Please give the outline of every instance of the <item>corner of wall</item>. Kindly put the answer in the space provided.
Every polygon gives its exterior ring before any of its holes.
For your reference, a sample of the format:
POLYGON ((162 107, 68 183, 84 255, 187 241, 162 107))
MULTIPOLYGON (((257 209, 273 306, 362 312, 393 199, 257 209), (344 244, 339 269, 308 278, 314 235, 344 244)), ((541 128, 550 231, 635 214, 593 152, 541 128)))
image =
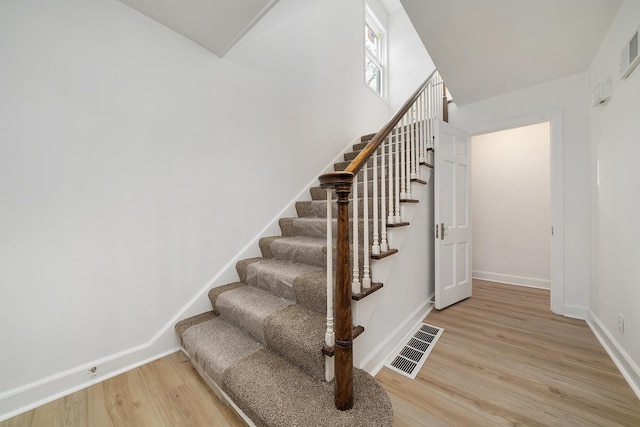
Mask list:
POLYGON ((587 307, 571 305, 565 303, 563 313, 565 317, 567 317, 582 320, 587 320, 588 316, 588 309, 587 307))
POLYGON ((588 310, 587 323, 618 369, 630 386, 640 400, 640 368, 633 360, 630 356, 596 315, 593 311, 588 310))

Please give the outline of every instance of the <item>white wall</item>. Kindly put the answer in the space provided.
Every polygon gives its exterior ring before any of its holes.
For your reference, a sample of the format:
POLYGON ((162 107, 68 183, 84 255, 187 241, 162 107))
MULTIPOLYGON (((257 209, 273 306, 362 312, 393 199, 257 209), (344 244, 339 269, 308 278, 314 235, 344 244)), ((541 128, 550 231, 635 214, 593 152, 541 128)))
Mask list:
POLYGON ((550 235, 551 225, 550 190, 550 124, 546 122, 477 136, 472 138, 472 161, 473 277, 522 285, 549 288, 550 274, 550 235))
POLYGON ((388 228, 389 247, 398 249, 398 254, 372 262, 373 279, 384 283, 384 287, 368 297, 354 304, 354 323, 365 326, 365 332, 354 341, 354 364, 371 372, 377 372, 387 360, 399 344, 416 324, 422 321, 433 306, 429 301, 433 299, 435 290, 434 281, 434 216, 433 203, 434 191, 431 172, 424 165, 421 169, 422 179, 430 181, 428 185, 412 183, 412 197, 420 201, 416 204, 408 203, 402 205, 402 218, 411 224, 407 227, 388 228))
POLYGON ((611 77, 613 83, 613 95, 608 104, 591 109, 592 156, 591 160, 592 226, 591 266, 592 270, 590 317, 602 331, 602 337, 634 383, 636 392, 640 397, 640 271, 638 267, 640 260, 640 204, 638 185, 640 181, 640 170, 637 163, 640 158, 640 67, 624 80, 619 79, 619 61, 622 48, 640 24, 640 2, 627 0, 622 5, 589 69, 589 90, 599 82, 611 77), (617 326, 618 312, 624 315, 624 335, 619 332, 617 326), (600 164, 598 186, 596 165, 600 164))
POLYGON ((390 74, 389 81, 390 92, 389 97, 390 106, 393 112, 397 111, 417 88, 421 84, 426 80, 435 67, 404 9, 400 7, 389 16, 389 70, 390 74))
POLYGON ((575 317, 585 317, 589 303, 589 245, 590 221, 589 210, 590 202, 588 183, 590 178, 589 157, 589 98, 587 88, 587 73, 581 73, 460 107, 450 106, 450 122, 454 125, 476 134, 505 129, 510 127, 544 121, 552 117, 552 135, 555 131, 561 151, 564 191, 562 200, 564 225, 563 257, 564 261, 562 305, 559 312, 575 317), (554 120, 558 122, 554 131, 554 120))
POLYGON ((376 130, 388 117, 388 106, 363 84, 363 2, 282 0, 222 59, 115 0, 0 1, 0 280, 0 337, 0 416, 94 380, 85 369, 97 363, 99 379, 177 346, 171 320, 268 222, 349 143, 360 134, 376 130))

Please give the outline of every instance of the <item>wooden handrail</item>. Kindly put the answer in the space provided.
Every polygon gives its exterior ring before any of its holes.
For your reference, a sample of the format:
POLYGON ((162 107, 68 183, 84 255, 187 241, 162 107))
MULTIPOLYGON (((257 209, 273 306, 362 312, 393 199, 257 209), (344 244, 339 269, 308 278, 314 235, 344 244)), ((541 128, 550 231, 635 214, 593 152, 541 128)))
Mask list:
MULTIPOLYGON (((418 98, 436 72, 438 70, 434 70, 424 82, 417 89, 412 95, 394 115, 376 134, 360 153, 354 158, 343 172, 349 172, 354 176, 359 172, 373 154, 396 126, 418 98)), ((322 188, 333 187, 332 182, 338 179, 336 175, 342 172, 330 172, 320 176, 319 179, 322 188)))
POLYGON ((354 179, 366 163, 374 154, 420 97, 438 70, 434 70, 395 114, 375 135, 358 155, 351 162, 344 171, 337 171, 323 174, 319 178, 321 188, 336 190, 338 209, 336 239, 335 298, 334 302, 335 314, 334 322, 335 326, 334 362, 335 366, 335 406, 340 410, 350 410, 353 405, 353 331, 351 307, 352 296, 350 266, 349 235, 349 199, 354 179))

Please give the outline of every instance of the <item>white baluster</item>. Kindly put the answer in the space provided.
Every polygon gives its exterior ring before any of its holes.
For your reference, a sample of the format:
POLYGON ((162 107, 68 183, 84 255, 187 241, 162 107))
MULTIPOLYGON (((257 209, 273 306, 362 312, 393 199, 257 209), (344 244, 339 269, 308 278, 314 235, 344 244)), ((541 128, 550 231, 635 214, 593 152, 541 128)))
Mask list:
MULTIPOLYGON (((369 234, 369 205, 368 174, 368 169, 366 163, 363 170, 363 252, 362 256, 363 260, 363 268, 362 289, 368 289, 371 287, 370 268, 370 257, 369 234)), ((354 258, 354 263, 356 262, 356 258, 354 258)))
POLYGON ((394 194, 395 198, 394 204, 395 212, 395 218, 394 223, 401 223, 400 197, 401 199, 400 184, 401 180, 400 177, 400 173, 401 169, 400 164, 400 143, 402 132, 402 119, 400 122, 400 126, 396 134, 395 149, 395 165, 394 169, 395 175, 395 190, 394 194))
MULTIPOLYGON (((327 250, 327 261, 326 266, 327 274, 326 279, 327 287, 326 320, 325 345, 332 348, 335 344, 334 320, 333 313, 333 259, 332 214, 332 189, 327 189, 327 250)), ((325 356, 325 377, 326 381, 330 381, 335 377, 333 357, 325 356)))
MULTIPOLYGON (((416 101, 411 109, 412 121, 411 130, 410 157, 410 167, 411 171, 410 176, 412 180, 418 178, 417 169, 417 144, 418 110, 417 112, 418 105, 416 101)), ((412 192, 411 186, 409 186, 410 192, 412 192)))
POLYGON ((422 95, 416 100, 416 118, 414 122, 415 129, 413 137, 415 138, 413 142, 413 171, 416 178, 420 179, 420 140, 422 125, 420 111, 421 111, 420 102, 422 95))
POLYGON ((378 159, 380 148, 378 148, 373 156, 373 201, 372 199, 373 207, 373 237, 372 248, 371 250, 373 255, 377 255, 380 254, 379 232, 379 210, 378 206, 379 200, 383 200, 382 204, 384 205, 384 199, 379 199, 378 188, 378 159))
POLYGON ((401 122, 400 143, 398 157, 398 161, 397 165, 400 170, 400 199, 407 199, 406 176, 407 169, 406 168, 406 162, 405 149, 407 133, 407 113, 402 117, 401 122))
POLYGON ((385 155, 385 151, 391 140, 391 136, 388 136, 382 146, 381 157, 381 194, 380 198, 381 214, 381 236, 380 251, 384 252, 388 251, 388 247, 386 227, 387 220, 385 208, 386 204, 385 196, 389 197, 386 193, 386 183, 388 176, 390 181, 390 176, 386 174, 385 155))
POLYGON ((352 261, 353 267, 352 290, 353 294, 361 294, 361 285, 359 275, 358 248, 359 244, 358 208, 358 174, 356 174, 353 181, 353 196, 352 200, 353 210, 353 217, 352 248, 353 252, 352 261))
POLYGON ((394 183, 397 181, 394 179, 393 156, 393 149, 395 141, 397 141, 397 133, 395 128, 391 134, 391 139, 389 143, 388 156, 388 165, 389 163, 388 172, 389 186, 388 205, 389 209, 388 218, 388 224, 395 224, 394 207, 394 183))
POLYGON ((413 108, 411 108, 407 114, 407 134, 406 145, 405 149, 406 155, 405 161, 406 165, 406 172, 405 176, 406 184, 406 199, 412 199, 412 187, 411 183, 412 173, 412 158, 411 149, 413 141, 413 108))
MULTIPOLYGON (((435 91, 435 86, 432 84, 430 88, 429 111, 429 148, 433 148, 433 127, 434 125, 433 120, 435 116, 435 107, 434 103, 435 91)), ((435 82, 435 75, 434 80, 435 82)))
POLYGON ((425 117, 425 109, 426 87, 420 95, 419 104, 420 108, 419 113, 420 126, 419 149, 419 163, 423 163, 426 162, 425 131, 426 131, 425 124, 426 126, 425 117))
MULTIPOLYGON (((429 112, 428 107, 427 100, 428 100, 427 96, 428 92, 424 92, 422 99, 422 148, 423 162, 427 163, 427 133, 428 129, 427 126, 429 126, 428 117, 429 112)), ((427 90, 429 90, 429 86, 427 86, 427 90)))

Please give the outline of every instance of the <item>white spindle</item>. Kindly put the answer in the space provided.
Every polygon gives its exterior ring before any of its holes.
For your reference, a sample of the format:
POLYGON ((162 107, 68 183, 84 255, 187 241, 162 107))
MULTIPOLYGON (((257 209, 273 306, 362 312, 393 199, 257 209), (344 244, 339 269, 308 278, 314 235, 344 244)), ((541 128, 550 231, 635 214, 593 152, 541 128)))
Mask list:
POLYGON ((418 123, 417 116, 418 118, 417 104, 414 104, 411 110, 412 119, 411 120, 411 132, 410 155, 410 167, 411 171, 410 176, 412 180, 417 178, 417 130, 418 123))
POLYGON ((419 103, 416 106, 416 115, 414 125, 414 152, 413 156, 414 160, 414 165, 415 177, 419 179, 419 173, 420 169, 419 164, 419 153, 420 131, 420 118, 419 103))
MULTIPOLYGON (((420 158, 417 160, 421 163, 427 162, 427 153, 425 145, 426 128, 425 109, 425 100, 427 96, 426 90, 427 91, 429 87, 427 84, 427 87, 420 96, 420 158)), ((420 170, 420 168, 417 169, 420 170)))
POLYGON ((400 141, 402 138, 402 119, 400 122, 400 127, 397 129, 395 145, 395 155, 394 159, 395 165, 394 169, 395 175, 395 190, 394 194, 395 198, 394 203, 395 212, 394 223, 401 223, 400 198, 401 198, 400 185, 401 180, 400 177, 401 170, 400 163, 400 141))
POLYGON ((406 176, 406 170, 405 149, 407 133, 407 113, 402 117, 401 124, 400 141, 398 157, 398 161, 397 165, 400 170, 400 199, 407 199, 406 176))
POLYGON ((353 267, 352 290, 353 295, 361 293, 361 285, 359 275, 358 249, 359 245, 358 206, 358 174, 356 174, 353 181, 353 196, 352 200, 353 210, 352 246, 353 254, 352 261, 353 267))
MULTIPOLYGON (((376 255, 380 254, 379 229, 379 210, 378 205, 379 201, 378 186, 378 157, 381 150, 379 147, 373 157, 373 227, 373 231, 372 254, 376 255)), ((384 199, 382 198, 379 200, 383 200, 382 204, 384 205, 384 199)))
POLYGON ((385 154, 386 147, 389 145, 391 138, 392 137, 388 136, 382 146, 381 155, 381 194, 380 199, 381 215, 380 213, 381 221, 381 234, 380 251, 384 252, 388 251, 388 246, 386 229, 386 225, 387 221, 385 209, 386 201, 385 197, 389 197, 386 193, 386 186, 387 176, 390 180, 390 175, 386 175, 385 154))
POLYGON ((423 123, 422 118, 423 116, 422 99, 424 92, 420 95, 418 102, 417 132, 416 149, 416 158, 417 176, 420 180, 422 174, 420 164, 423 160, 423 123))
POLYGON ((391 134, 391 138, 389 142, 388 157, 388 177, 389 183, 388 206, 388 224, 395 224, 394 207, 394 183, 395 181, 394 177, 393 158, 393 149, 395 141, 397 141, 397 132, 395 128, 391 134))
POLYGON ((407 134, 405 146, 405 166, 406 170, 405 177, 406 199, 410 199, 413 197, 412 192, 411 180, 412 176, 411 148, 413 139, 413 108, 411 108, 407 114, 407 134))
POLYGON ((429 122, 430 134, 429 147, 432 148, 433 140, 433 120, 435 116, 435 107, 434 102, 435 92, 435 88, 434 84, 430 84, 430 94, 429 117, 429 122))
MULTIPOLYGON (((427 144, 428 122, 428 92, 423 93, 423 112, 422 116, 423 124, 423 140, 422 144, 423 154, 423 162, 427 162, 428 155, 427 150, 427 144)), ((427 89, 428 91, 428 86, 427 89)))
MULTIPOLYGON (((363 261, 363 268, 362 289, 368 289, 371 287, 370 269, 370 257, 369 234, 369 201, 368 197, 369 193, 368 184, 368 168, 366 163, 363 169, 363 255, 362 253, 363 261)), ((355 263, 358 258, 354 258, 355 263)))
MULTIPOLYGON (((333 258, 332 251, 333 247, 332 226, 332 189, 327 189, 327 201, 326 205, 327 211, 327 257, 326 270, 327 274, 326 278, 327 288, 326 321, 325 344, 329 347, 333 347, 335 343, 334 321, 333 312, 333 258)), ((334 369, 333 358, 325 357, 325 377, 326 381, 331 381, 334 376, 334 369)))

